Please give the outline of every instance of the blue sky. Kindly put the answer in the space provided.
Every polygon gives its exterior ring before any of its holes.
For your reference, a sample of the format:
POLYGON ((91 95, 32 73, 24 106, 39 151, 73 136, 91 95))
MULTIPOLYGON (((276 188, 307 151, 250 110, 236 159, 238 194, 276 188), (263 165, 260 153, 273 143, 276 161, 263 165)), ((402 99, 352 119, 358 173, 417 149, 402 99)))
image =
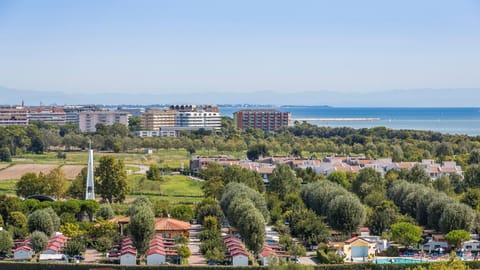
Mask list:
POLYGON ((43 1, 0 0, 0 86, 21 89, 58 91, 70 93, 119 92, 165 93, 265 91, 289 92, 326 90, 348 92, 379 91, 397 89, 433 89, 480 88, 480 1, 469 0, 444 1, 440 0, 364 1, 319 1, 243 0, 235 1, 221 0, 123 1, 117 0, 43 1))

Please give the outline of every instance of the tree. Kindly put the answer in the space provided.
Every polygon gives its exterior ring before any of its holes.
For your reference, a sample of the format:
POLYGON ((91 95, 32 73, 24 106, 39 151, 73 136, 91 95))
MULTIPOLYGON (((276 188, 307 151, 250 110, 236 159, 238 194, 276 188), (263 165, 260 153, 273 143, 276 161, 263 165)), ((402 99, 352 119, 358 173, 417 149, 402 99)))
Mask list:
POLYGON ((373 235, 380 235, 384 232, 391 227, 391 225, 397 222, 399 214, 397 206, 391 201, 383 201, 379 206, 375 207, 370 220, 370 224, 369 229, 373 235))
POLYGON ((329 203, 328 210, 328 216, 327 216, 329 224, 335 229, 339 230, 343 232, 350 233, 354 231, 364 222, 366 213, 364 208, 361 203, 358 199, 352 196, 338 196, 329 203))
POLYGON ((12 161, 11 157, 11 153, 9 148, 7 147, 4 147, 0 148, 0 161, 5 162, 10 162, 12 161))
POLYGON ((0 255, 4 255, 10 253, 12 249, 13 245, 13 240, 11 235, 8 231, 4 230, 3 230, 1 231, 0 232, 0 255))
POLYGON ((23 213, 18 211, 14 211, 9 214, 7 222, 8 224, 8 229, 11 233, 14 239, 21 238, 22 238, 28 235, 29 231, 28 232, 27 218, 23 213))
POLYGON ((147 170, 146 175, 147 179, 154 181, 159 181, 163 180, 163 177, 162 177, 160 168, 156 165, 150 165, 149 169, 147 170))
POLYGON ((68 195, 73 198, 78 199, 85 199, 86 184, 87 178, 87 167, 84 167, 72 182, 68 189, 68 195))
POLYGON ((75 239, 70 239, 65 245, 64 249, 64 253, 71 257, 71 258, 75 256, 75 255, 79 255, 83 252, 85 251, 85 246, 84 242, 80 239, 77 239, 73 238, 75 239))
POLYGON ((442 142, 437 146, 435 150, 436 152, 436 156, 442 161, 444 161, 448 156, 452 156, 453 154, 453 148, 451 143, 449 142, 442 142))
POLYGON ((457 249, 459 248, 461 243, 465 241, 467 241, 471 239, 470 233, 464 230, 452 230, 445 235, 445 238, 448 243, 448 244, 453 246, 457 249))
POLYGON ((451 193, 452 187, 451 189, 451 184, 450 179, 448 176, 444 175, 442 176, 433 182, 433 186, 436 190, 441 191, 447 194, 451 193))
POLYGON ((201 224, 205 226, 205 218, 210 216, 211 217, 212 216, 216 218, 216 222, 219 226, 219 229, 224 220, 224 215, 219 203, 217 200, 210 198, 206 198, 196 205, 195 211, 195 215, 200 224, 201 224))
POLYGON ((249 147, 249 148, 246 154, 248 159, 253 161, 258 160, 260 156, 268 156, 268 149, 266 144, 262 143, 258 143, 249 147))
POLYGON ((392 236, 391 236, 394 241, 401 243, 405 245, 416 245, 421 239, 422 232, 420 227, 419 227, 407 222, 400 222, 393 224, 390 231, 392 236))
POLYGON ((99 162, 99 166, 96 170, 95 173, 98 177, 97 191, 99 195, 110 203, 117 202, 123 202, 125 199, 128 192, 127 177, 125 168, 124 164, 122 160, 117 160, 112 156, 102 156, 99 162))
POLYGON ((129 231, 132 238, 133 242, 139 253, 141 255, 145 254, 149 246, 149 241, 153 238, 155 231, 155 219, 154 215, 152 211, 148 206, 142 205, 137 208, 135 212, 131 217, 129 227, 129 231))
POLYGON ((401 162, 403 160, 404 156, 402 148, 398 145, 394 145, 392 155, 392 161, 395 162, 401 162))
POLYGON ((345 188, 347 188, 351 185, 350 184, 347 179, 347 177, 345 173, 341 171, 333 171, 335 172, 331 172, 328 176, 327 179, 332 182, 340 185, 345 188))
POLYGON ((185 245, 181 245, 177 248, 177 252, 181 259, 181 264, 188 264, 188 260, 187 259, 192 255, 190 249, 185 245))
POLYGON ((223 180, 225 185, 232 182, 242 183, 251 188, 256 190, 260 192, 264 192, 264 185, 262 177, 256 172, 241 167, 237 165, 232 165, 234 166, 230 166, 223 170, 222 175, 223 180))
POLYGON ((46 194, 51 196, 57 199, 62 198, 65 196, 67 189, 67 183, 65 173, 59 168, 55 168, 46 175, 44 180, 47 186, 46 194))
POLYGON ((76 238, 81 236, 85 234, 86 233, 85 231, 80 229, 80 225, 77 223, 65 223, 59 227, 59 231, 64 235, 71 238, 76 238))
POLYGON ((194 218, 194 213, 192 207, 184 204, 180 205, 178 205, 173 207, 171 210, 171 215, 173 218, 189 222, 190 221, 194 218))
POLYGON ((469 164, 480 164, 480 149, 476 148, 477 149, 472 150, 469 156, 468 163, 469 164))
POLYGON ((443 211, 439 221, 440 225, 440 229, 444 234, 452 230, 457 230, 461 229, 463 230, 470 231, 472 227, 475 216, 474 211, 468 206, 464 204, 457 203, 453 203, 447 205, 443 211))
POLYGON ((31 195, 40 194, 42 194, 47 195, 49 194, 46 194, 47 188, 47 184, 44 180, 45 178, 42 172, 38 176, 34 173, 25 173, 16 184, 16 192, 18 196, 26 198, 27 197, 31 195))
POLYGON ((114 216, 114 212, 110 204, 102 204, 96 214, 98 216, 96 217, 101 217, 102 219, 107 220, 112 219, 114 216))
POLYGON ((476 188, 480 188, 480 165, 471 165, 467 167, 467 168, 464 175, 464 181, 466 186, 469 187, 476 188))
POLYGON ((296 193, 300 193, 300 187, 301 183, 299 179, 295 175, 289 166, 285 164, 278 164, 273 171, 269 179, 269 191, 278 195, 281 200, 283 200, 287 194, 296 193))
POLYGON ((465 193, 464 193, 460 201, 460 202, 465 204, 469 206, 473 209, 480 210, 479 208, 480 204, 480 189, 470 189, 465 193))
POLYGON ((418 183, 422 184, 427 185, 431 182, 431 179, 422 166, 418 164, 417 164, 407 172, 405 181, 406 180, 412 183, 418 183))
POLYGON ((131 132, 133 132, 138 131, 142 129, 141 122, 141 117, 139 116, 130 116, 128 120, 128 127, 131 132))
POLYGON ((55 225, 53 219, 52 221, 52 217, 47 209, 41 209, 34 211, 28 218, 28 227, 30 232, 36 231, 40 231, 43 232, 47 235, 52 235, 55 229, 55 225))
POLYGON ((30 236, 30 241, 32 245, 32 249, 37 253, 44 249, 47 245, 49 240, 49 238, 44 232, 40 231, 33 231, 30 236))
POLYGON ((384 192, 385 188, 384 187, 384 183, 381 175, 372 168, 363 168, 358 174, 355 178, 352 184, 352 191, 356 194, 363 200, 366 196, 374 191, 384 192))

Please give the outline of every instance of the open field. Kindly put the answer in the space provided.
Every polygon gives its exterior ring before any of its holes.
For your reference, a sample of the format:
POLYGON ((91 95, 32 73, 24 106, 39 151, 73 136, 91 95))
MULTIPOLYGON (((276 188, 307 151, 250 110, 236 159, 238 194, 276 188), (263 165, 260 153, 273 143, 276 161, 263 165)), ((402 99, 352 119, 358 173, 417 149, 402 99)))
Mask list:
POLYGON ((16 179, 20 179, 23 174, 27 173, 32 172, 37 174, 41 172, 45 174, 58 167, 58 165, 40 164, 16 164, 0 171, 0 180, 16 179))
POLYGON ((152 181, 148 180, 142 175, 131 175, 129 178, 129 185, 131 188, 131 194, 127 197, 134 198, 141 196, 151 197, 153 199, 160 199, 172 202, 191 203, 202 201, 203 192, 202 190, 203 182, 193 180, 185 176, 181 175, 165 176, 163 181, 152 181))
POLYGON ((77 176, 78 176, 81 171, 87 165, 65 165, 61 167, 62 171, 64 172, 67 179, 73 179, 77 176))

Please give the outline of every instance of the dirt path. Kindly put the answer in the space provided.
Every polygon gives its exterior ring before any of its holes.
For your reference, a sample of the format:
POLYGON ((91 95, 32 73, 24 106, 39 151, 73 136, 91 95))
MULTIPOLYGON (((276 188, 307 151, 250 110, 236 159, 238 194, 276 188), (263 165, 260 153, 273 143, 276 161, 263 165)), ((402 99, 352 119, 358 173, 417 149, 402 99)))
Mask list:
POLYGON ((98 262, 101 258, 102 255, 97 251, 94 249, 86 249, 85 256, 84 255, 85 259, 84 262, 87 263, 94 263, 98 262))

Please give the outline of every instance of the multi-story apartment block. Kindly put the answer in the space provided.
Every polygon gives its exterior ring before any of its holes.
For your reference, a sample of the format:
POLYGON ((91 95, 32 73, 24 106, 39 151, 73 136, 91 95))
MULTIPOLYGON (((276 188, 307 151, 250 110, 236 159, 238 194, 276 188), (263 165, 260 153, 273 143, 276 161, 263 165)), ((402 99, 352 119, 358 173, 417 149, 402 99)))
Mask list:
POLYGON ((0 126, 13 125, 24 125, 24 126, 29 124, 28 114, 28 110, 26 108, 22 107, 0 107, 0 126))
POLYGON ((167 110, 151 109, 142 114, 142 128, 146 130, 151 130, 153 131, 160 130, 164 131, 166 127, 170 127, 175 128, 175 132, 170 128, 165 134, 177 134, 181 131, 194 130, 202 128, 209 130, 217 130, 221 128, 221 115, 216 106, 208 105, 199 106, 191 105, 173 105, 167 110))
POLYGON ((176 115, 176 126, 181 127, 186 127, 205 128, 210 127, 216 129, 221 129, 221 116, 219 112, 209 112, 201 110, 200 111, 186 112, 178 112, 176 115))
POLYGON ((29 121, 41 121, 47 123, 51 123, 59 125, 64 125, 66 122, 66 114, 63 108, 54 107, 50 108, 37 107, 35 108, 31 107, 29 110, 28 118, 29 116, 29 121))
POLYGON ((281 128, 289 125, 291 116, 290 112, 282 112, 275 110, 242 110, 234 113, 234 122, 238 128, 243 130, 249 128, 254 128, 261 129, 267 131, 275 131, 281 128))
POLYGON ((129 112, 115 111, 83 111, 79 113, 79 130, 82 132, 96 132, 96 125, 100 123, 107 125, 112 125, 115 123, 120 123, 128 126, 128 120, 130 116, 129 112))
POLYGON ((146 112, 142 114, 141 123, 142 128, 148 130, 157 130, 161 127, 170 127, 175 126, 176 122, 175 117, 176 119, 176 111, 170 110, 165 110, 151 109, 146 112))

